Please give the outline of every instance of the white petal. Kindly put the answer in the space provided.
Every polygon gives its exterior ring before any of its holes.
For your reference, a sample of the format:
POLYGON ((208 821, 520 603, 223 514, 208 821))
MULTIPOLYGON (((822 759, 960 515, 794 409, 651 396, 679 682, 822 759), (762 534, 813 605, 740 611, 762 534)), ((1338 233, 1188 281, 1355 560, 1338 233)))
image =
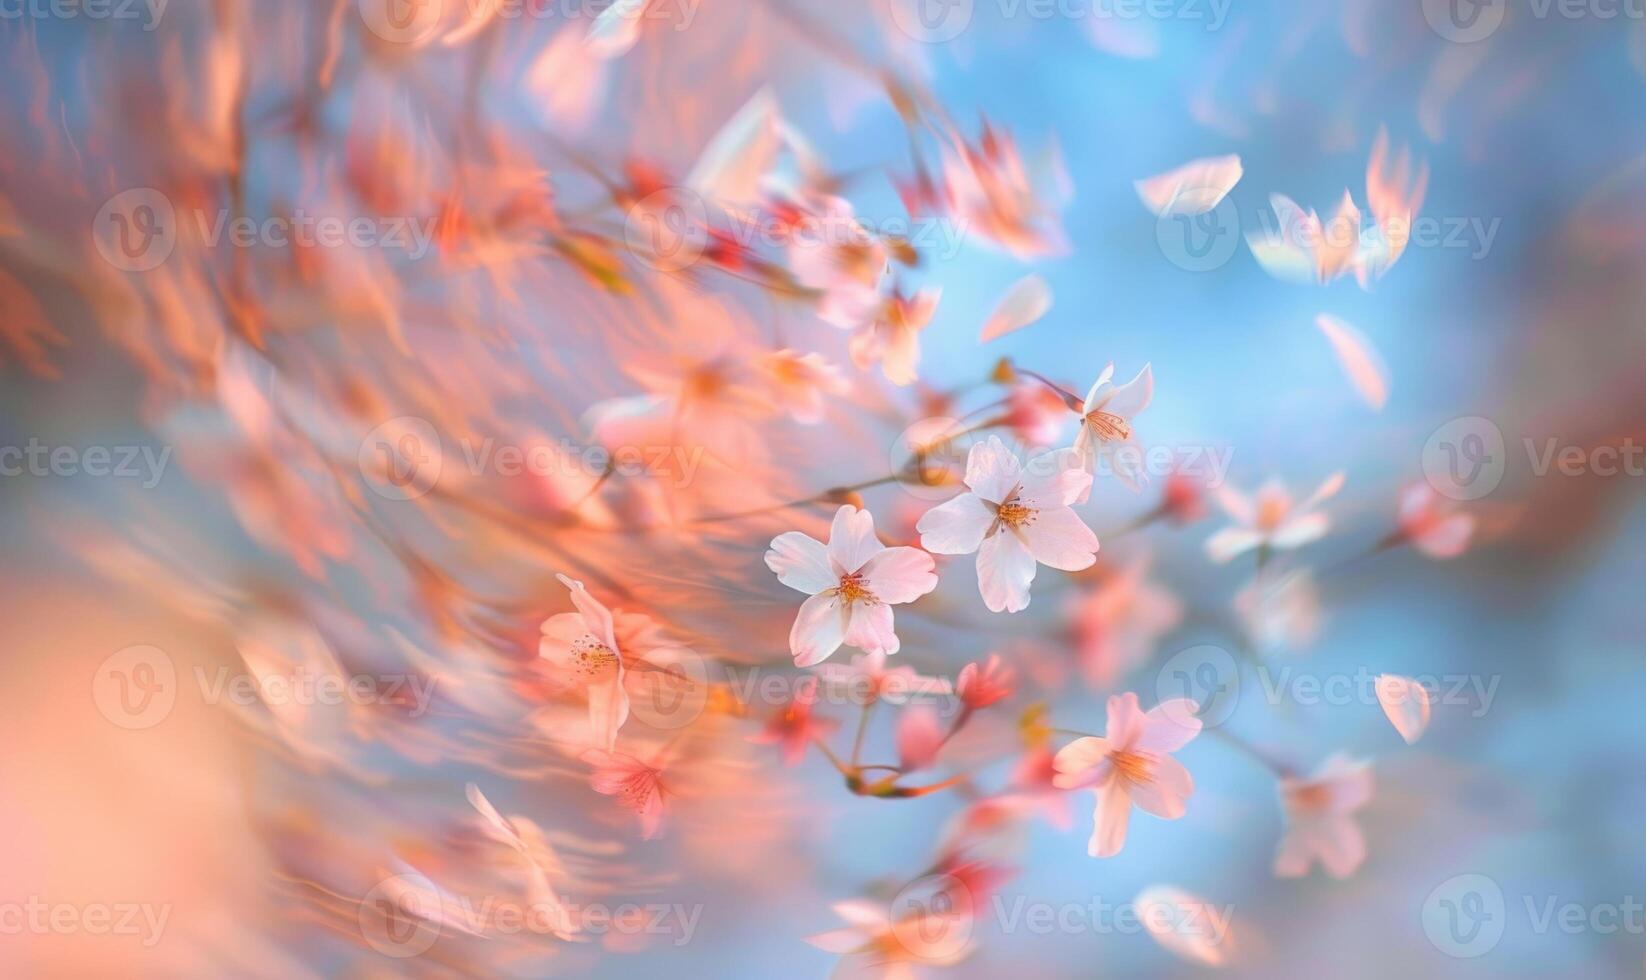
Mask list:
POLYGON ((1026 546, 1014 533, 1002 532, 985 539, 978 552, 977 565, 980 592, 988 609, 995 612, 1018 612, 1028 606, 1030 586, 1035 576, 1036 566, 1035 559, 1026 546))
POLYGON ((895 604, 911 602, 935 589, 938 581, 934 571, 935 563, 930 554, 913 547, 888 548, 871 558, 862 568, 863 582, 876 598, 884 603, 895 604))
POLYGON ((1209 557, 1216 563, 1226 563, 1241 554, 1258 546, 1263 543, 1264 537, 1257 532, 1243 527, 1230 527, 1221 530, 1208 538, 1205 546, 1209 557))
POLYGON ((812 666, 826 659, 836 651, 844 639, 846 621, 843 609, 837 595, 816 595, 806 600, 802 605, 791 630, 790 639, 791 652, 798 667, 812 666))
POLYGON ((917 530, 922 534, 921 545, 929 552, 948 555, 967 554, 977 550, 994 519, 994 515, 976 494, 964 493, 926 512, 917 523, 917 530))
POLYGON ((998 436, 991 435, 987 440, 972 447, 968 456, 965 483, 972 492, 987 502, 999 504, 1017 487, 1021 474, 1021 465, 1016 456, 998 436))
POLYGON ((1135 182, 1137 193, 1147 208, 1161 218, 1179 215, 1194 216, 1204 214, 1215 208, 1242 177, 1243 169, 1239 155, 1195 159, 1170 171, 1135 182))
POLYGON ((1030 275, 1015 283, 1008 291, 985 323, 979 342, 986 342, 1031 325, 1045 315, 1052 308, 1053 298, 1049 285, 1039 275, 1030 275))
POLYGON ((1070 507, 1061 507, 1053 509, 1037 511, 1029 522, 1017 529, 1029 551, 1039 563, 1065 571, 1078 571, 1094 565, 1099 545, 1097 537, 1070 507))
POLYGON ((1129 420, 1141 413, 1152 401, 1153 386, 1152 365, 1148 363, 1132 380, 1113 389, 1107 398, 1103 407, 1104 411, 1129 420))
POLYGON ((894 617, 891 607, 883 603, 855 602, 848 611, 848 619, 844 640, 844 644, 861 649, 870 654, 888 655, 897 653, 900 648, 900 642, 894 631, 894 617))
POLYGON ((1377 698, 1390 722, 1408 744, 1416 743, 1425 730, 1431 717, 1431 707, 1428 691, 1417 682, 1403 676, 1384 674, 1376 680, 1375 687, 1377 698))
POLYGON ((791 531, 775 537, 765 557, 766 565, 776 573, 783 584, 809 595, 813 595, 838 585, 838 577, 830 566, 827 548, 814 538, 801 532, 791 531))
POLYGON ((842 575, 855 573, 871 558, 884 549, 876 536, 872 513, 846 504, 837 510, 832 522, 828 553, 842 575))
POLYGON ((1071 449, 1063 449, 1033 457, 1025 464, 1021 477, 1021 487, 1017 501, 1027 507, 1037 510, 1066 507, 1076 502, 1089 492, 1093 477, 1083 464, 1078 451, 1071 449))

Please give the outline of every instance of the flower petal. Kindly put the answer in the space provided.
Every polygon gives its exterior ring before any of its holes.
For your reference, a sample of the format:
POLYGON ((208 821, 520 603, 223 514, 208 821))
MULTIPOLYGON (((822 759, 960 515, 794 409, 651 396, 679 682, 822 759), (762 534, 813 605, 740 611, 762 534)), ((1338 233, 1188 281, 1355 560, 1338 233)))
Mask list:
POLYGON ((838 597, 834 595, 817 595, 807 599, 802 605, 790 632, 790 646, 796 665, 802 667, 811 666, 821 662, 834 653, 843 641, 846 627, 845 612, 838 597))
POLYGON ((1016 456, 998 436, 991 435, 986 441, 974 445, 969 452, 964 482, 971 491, 985 501, 997 504, 1004 502, 1020 481, 1021 465, 1016 456))
POLYGON ((967 554, 977 551, 994 520, 994 515, 979 496, 973 493, 964 493, 927 511, 920 519, 915 527, 921 534, 921 545, 929 552, 948 555, 967 554))
POLYGON ((1129 791, 1133 802, 1141 809, 1163 819, 1179 819, 1186 811, 1186 800, 1193 792, 1193 780, 1186 768, 1170 755, 1156 755, 1150 759, 1150 779, 1146 782, 1130 784, 1129 791))
POLYGON ((1013 533, 997 533, 985 539, 978 551, 977 568, 980 592, 988 609, 995 612, 1017 612, 1028 607, 1030 586, 1035 576, 1036 562, 1028 547, 1013 533))
POLYGON ((1119 853, 1123 847, 1127 834, 1131 804, 1131 798, 1123 780, 1116 779, 1095 791, 1097 801, 1094 810, 1094 827, 1088 846, 1088 855, 1100 858, 1111 857, 1119 853))
POLYGON ((1152 400, 1153 387, 1152 364, 1146 364, 1133 379, 1125 384, 1113 388, 1103 406, 1103 411, 1130 420, 1145 410, 1152 400))
POLYGON ((1062 747, 1053 758, 1054 775, 1052 784, 1061 789, 1074 789, 1101 783, 1109 774, 1108 756, 1111 746, 1107 739, 1093 736, 1085 736, 1062 747))
POLYGON ((784 585, 811 596, 838 585, 838 577, 830 566, 828 549, 823 543, 801 532, 791 530, 773 539, 764 560, 784 585))
POLYGON ((832 521, 830 539, 827 548, 830 559, 836 564, 841 574, 850 574, 859 571, 870 558, 884 550, 875 533, 873 515, 866 510, 861 510, 851 505, 845 505, 838 509, 832 521))
POLYGON ((1099 543, 1097 537, 1071 508, 1064 506, 1053 509, 1036 511, 1031 520, 1017 530, 1034 559, 1042 564, 1065 571, 1080 571, 1095 564, 1099 543))
POLYGON ((1263 543, 1264 537, 1257 532, 1244 527, 1228 527, 1214 534, 1206 541, 1205 548, 1211 560, 1219 564, 1226 563, 1243 553, 1256 547, 1263 543))
POLYGON ((935 571, 935 563, 931 555, 917 548, 901 546, 885 549, 868 560, 861 570, 864 585, 883 603, 898 604, 911 602, 935 589, 938 581, 935 571))
POLYGON ((896 654, 900 648, 900 642, 894 631, 894 619, 891 607, 883 603, 855 602, 846 612, 847 619, 843 641, 847 645, 859 648, 869 653, 896 654))
POLYGON ((1064 449, 1035 456, 1025 464, 1020 479, 1020 490, 1016 501, 1035 510, 1070 506, 1086 495, 1094 478, 1083 464, 1079 451, 1072 449, 1064 449))
POLYGON ((1431 710, 1429 694, 1418 682, 1402 676, 1386 674, 1378 677, 1375 683, 1376 696, 1390 722, 1409 745, 1420 739, 1430 720, 1431 710))
POLYGON ((1186 698, 1177 698, 1161 702, 1145 714, 1143 728, 1136 746, 1139 750, 1154 753, 1165 753, 1176 752, 1193 740, 1202 730, 1203 722, 1197 717, 1200 707, 1196 701, 1186 698))

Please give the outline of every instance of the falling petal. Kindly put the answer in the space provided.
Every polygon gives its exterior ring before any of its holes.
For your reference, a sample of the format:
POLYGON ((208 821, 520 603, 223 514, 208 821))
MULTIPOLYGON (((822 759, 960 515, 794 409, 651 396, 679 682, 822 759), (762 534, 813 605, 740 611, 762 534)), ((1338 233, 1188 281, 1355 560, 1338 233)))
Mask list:
POLYGON ((1430 720, 1431 706, 1429 692, 1417 682, 1403 676, 1386 674, 1378 677, 1375 683, 1377 698, 1389 720, 1408 744, 1413 744, 1421 737, 1430 720))
POLYGON ((1319 314, 1315 322, 1330 343, 1344 372, 1360 397, 1375 410, 1381 410, 1387 402, 1389 390, 1387 370, 1381 358, 1364 335, 1346 322, 1327 314, 1319 314))
POLYGON ((1050 287, 1040 275, 1029 275, 1018 281, 1009 289, 985 323, 979 342, 987 342, 1031 325, 1045 315, 1052 308, 1053 296, 1050 287))

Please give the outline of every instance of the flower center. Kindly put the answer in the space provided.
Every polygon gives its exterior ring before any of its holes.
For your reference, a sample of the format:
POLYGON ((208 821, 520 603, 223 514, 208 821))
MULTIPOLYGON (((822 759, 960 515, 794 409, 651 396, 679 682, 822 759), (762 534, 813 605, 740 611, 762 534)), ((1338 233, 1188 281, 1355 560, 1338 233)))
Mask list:
POLYGON ((875 603, 879 600, 863 582, 860 573, 850 573, 841 577, 836 593, 847 605, 860 601, 867 603, 875 603))
POLYGON ((618 661, 618 655, 592 634, 585 634, 572 643, 572 652, 578 673, 588 676, 597 676, 612 668, 618 661))
POLYGON ((1132 433, 1131 425, 1123 418, 1108 412, 1097 410, 1085 415, 1085 422, 1099 439, 1106 441, 1122 441, 1130 438, 1132 433))
POLYGON ((1294 808, 1302 810, 1324 810, 1329 803, 1332 795, 1326 785, 1319 783, 1310 783, 1290 789, 1289 796, 1294 808))
POLYGON ((997 519, 1000 523, 1012 528, 1016 528, 1033 521, 1034 510, 1014 501, 1010 501, 999 506, 996 512, 997 519))
POLYGON ((1290 506, 1285 500, 1271 497, 1260 501, 1257 508, 1256 521, 1259 528, 1267 531, 1271 531, 1279 527, 1286 517, 1290 506))
POLYGON ((1123 751, 1111 752, 1109 757, 1115 773, 1122 779, 1129 783, 1142 785, 1152 782, 1152 762, 1146 754, 1123 751))

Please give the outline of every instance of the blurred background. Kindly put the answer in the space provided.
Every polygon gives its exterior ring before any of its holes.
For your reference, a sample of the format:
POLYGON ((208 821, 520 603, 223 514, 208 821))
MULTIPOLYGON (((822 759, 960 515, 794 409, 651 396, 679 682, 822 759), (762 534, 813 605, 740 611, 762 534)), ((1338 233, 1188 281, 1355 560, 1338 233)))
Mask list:
MULTIPOLYGON (((1635 619, 1643 568, 1646 369, 1646 10, 1627 3, 1210 0, 820 4, 791 0, 654 1, 616 53, 586 54, 604 4, 116 3, 0 5, 0 375, 0 540, 4 541, 5 855, 0 867, 0 961, 12 976, 830 975, 840 958, 804 940, 841 925, 830 904, 866 895, 883 903, 931 868, 946 826, 1010 780, 1026 709, 1044 703, 1056 728, 1102 733, 1105 696, 1130 689, 1148 705, 1197 685, 1209 730, 1178 754, 1197 786, 1182 820, 1137 816, 1117 858, 1087 858, 1091 796, 1069 793, 1071 827, 1023 820, 962 960, 919 975, 1168 976, 1630 976, 1646 962, 1642 657, 1635 619), (1091 576, 1041 571, 1030 610, 1007 618, 978 604, 970 558, 939 559, 940 591, 897 612, 903 664, 942 678, 995 651, 1019 670, 1018 694, 957 738, 936 772, 973 772, 970 790, 895 801, 854 796, 819 752, 790 767, 751 737, 783 703, 735 695, 751 677, 795 678, 784 639, 799 600, 762 566, 767 542, 787 529, 827 535, 821 490, 875 480, 900 462, 916 419, 989 409, 1001 358, 1081 394, 1111 361, 1122 380, 1151 364, 1156 394, 1135 425, 1143 444, 1226 454, 1231 488, 1282 479, 1299 498, 1340 470, 1327 538, 1277 561, 1276 573, 1310 570, 1317 599, 1261 640, 1238 604, 1254 565, 1208 561, 1205 540, 1229 521, 1208 491, 1202 520, 1152 520, 1165 480, 1135 492, 1102 477, 1083 514, 1105 544, 1091 576), (779 270, 785 254, 671 269, 633 248, 636 200, 690 178, 762 90, 782 115, 785 178, 844 197, 869 227, 908 225, 908 183, 956 140, 1008 132, 1061 231, 1032 250, 1003 245, 964 220, 930 222, 899 287, 941 289, 913 386, 891 385, 779 270), (708 682, 689 723, 637 714, 631 749, 673 753, 665 833, 646 841, 565 743, 583 709, 535 660, 539 622, 571 608, 556 571, 665 627, 708 682), (674 914, 661 934, 467 936, 448 923, 414 956, 370 917, 372 887, 409 869, 472 896, 520 889, 514 858, 476 823, 468 782, 529 833, 563 897, 674 914), (1378 133, 1428 168, 1417 233, 1381 279, 1297 284, 1268 275, 1242 239, 1266 227, 1273 193, 1329 215, 1347 189, 1362 208, 1378 133), (1372 761, 1376 792, 1357 816, 1368 855, 1351 877, 1276 878, 1277 772, 1309 773, 1338 752, 1372 761), (1178 608, 1106 677, 1093 677, 1077 637, 1080 599, 1141 565, 1178 608), (1460 503, 1477 521, 1469 551, 1447 562, 1388 547, 1402 487, 1433 482, 1458 460, 1485 473, 1460 503), (723 373, 777 347, 819 352, 841 372, 818 424, 775 418, 723 373), (1209 966, 1116 921, 1113 909, 1164 883, 1231 911, 1234 933, 1209 966), (1244 174, 1212 214, 1157 219, 1133 182, 1231 153, 1244 174), (1367 691, 1384 672, 1431 680, 1441 693, 1423 739, 1406 746, 1367 691), (1323 313, 1355 325, 1386 366, 1386 405, 1359 398, 1315 321, 1323 313), (624 442, 707 451, 699 467, 611 477, 576 452, 624 442), (987 313, 1027 273, 1042 276, 1056 302, 1034 325, 980 346, 987 313), (370 695, 329 705, 269 692, 268 678, 369 677, 370 695), (275 242, 267 225, 302 213, 368 224, 339 242, 275 242), (386 480, 373 450, 428 445, 444 446, 440 472, 386 480), (549 452, 553 472, 510 472, 475 455, 504 445, 549 452), (1017 914, 1038 904, 1061 916, 1046 929, 1017 914), (245 246, 212 228, 252 220, 245 246)), ((888 481, 859 495, 892 544, 945 492, 888 481)), ((870 724, 864 758, 896 756, 891 710, 870 724)), ((831 703, 836 749, 859 712, 831 703)))

